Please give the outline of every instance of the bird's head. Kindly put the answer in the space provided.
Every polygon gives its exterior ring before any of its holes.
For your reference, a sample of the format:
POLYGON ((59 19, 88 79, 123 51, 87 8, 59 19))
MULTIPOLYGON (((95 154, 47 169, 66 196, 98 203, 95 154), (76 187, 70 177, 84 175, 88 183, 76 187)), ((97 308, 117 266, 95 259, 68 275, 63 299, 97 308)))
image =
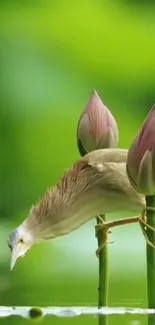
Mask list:
POLYGON ((32 235, 23 227, 25 226, 21 226, 12 231, 8 239, 8 246, 10 247, 11 251, 11 266, 10 264, 11 270, 12 270, 16 262, 19 257, 23 257, 26 253, 31 247, 34 243, 34 241, 32 235))

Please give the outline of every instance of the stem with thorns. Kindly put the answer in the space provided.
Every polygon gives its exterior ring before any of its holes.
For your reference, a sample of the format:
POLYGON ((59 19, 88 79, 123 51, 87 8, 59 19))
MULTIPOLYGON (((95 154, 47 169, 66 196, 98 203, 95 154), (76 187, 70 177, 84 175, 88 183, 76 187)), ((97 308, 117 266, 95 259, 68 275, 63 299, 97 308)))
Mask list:
MULTIPOLYGON (((98 255, 99 259, 99 274, 98 293, 98 308, 104 307, 107 306, 108 302, 108 256, 107 245, 105 244, 101 249, 98 255)), ((107 243, 107 235, 108 237, 107 231, 102 231, 102 222, 103 224, 106 222, 105 215, 103 215, 96 218, 97 220, 96 232, 96 236, 98 241, 98 249, 102 244, 103 242, 107 243)), ((108 316, 99 314, 98 317, 98 324, 101 325, 107 325, 108 323, 108 316)))
MULTIPOLYGON (((150 228, 154 228, 155 226, 155 196, 146 196, 146 206, 152 207, 150 208, 152 209, 147 211, 147 223, 150 227, 146 227, 146 232, 148 239, 152 244, 152 247, 151 247, 147 245, 146 249, 147 261, 147 283, 148 303, 148 308, 155 308, 155 249, 151 248, 155 246, 155 232, 152 232, 150 228)), ((148 318, 148 324, 150 325, 154 325, 155 323, 155 319, 149 315, 148 318)))
POLYGON ((155 247, 155 242, 152 241, 152 237, 148 236, 148 234, 146 230, 147 228, 152 234, 153 237, 153 233, 155 237, 155 223, 152 227, 152 225, 147 223, 146 220, 146 211, 151 213, 154 212, 155 214, 155 208, 149 207, 145 207, 147 208, 144 208, 141 214, 141 216, 132 217, 123 219, 120 219, 109 222, 106 223, 101 216, 98 217, 99 221, 97 227, 103 233, 102 236, 100 234, 100 243, 96 252, 96 255, 99 257, 100 252, 104 246, 108 243, 108 235, 109 229, 117 226, 126 225, 138 222, 140 226, 147 243, 149 247, 155 247), (101 239, 102 237, 102 241, 101 239))
MULTIPOLYGON (((108 298, 108 253, 107 249, 108 239, 108 234, 111 228, 118 226, 126 225, 138 222, 140 226, 147 243, 147 249, 149 252, 149 263, 151 257, 155 267, 155 251, 152 252, 152 247, 155 247, 155 208, 150 206, 146 206, 142 211, 141 216, 132 217, 128 218, 115 220, 110 222, 106 222, 105 215, 99 216, 97 218, 96 232, 96 236, 98 240, 98 248, 96 252, 97 257, 99 257, 99 282, 98 293, 99 291, 98 298, 98 308, 105 306, 107 306, 108 298), (147 223, 146 217, 146 213, 154 214, 154 221, 147 223)), ((150 284, 148 291, 151 293, 150 296, 151 301, 154 301, 154 307, 155 305, 155 296, 154 291, 152 293, 152 288, 154 289, 154 286, 151 286, 152 281, 155 286, 155 273, 151 273, 149 267, 149 275, 150 279, 154 278, 149 282, 150 284)), ((108 325, 108 317, 105 315, 100 315, 99 313, 98 320, 99 325, 108 325)), ((155 325, 151 321, 149 325, 155 325)), ((152 302, 151 305, 152 307, 152 302)))

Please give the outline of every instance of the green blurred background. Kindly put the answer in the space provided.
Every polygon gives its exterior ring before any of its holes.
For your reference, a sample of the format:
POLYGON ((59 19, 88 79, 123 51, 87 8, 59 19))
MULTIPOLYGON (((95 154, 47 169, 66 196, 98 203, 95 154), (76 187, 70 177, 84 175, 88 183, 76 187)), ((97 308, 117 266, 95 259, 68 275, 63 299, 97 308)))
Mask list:
MULTIPOLYGON (((14 270, 10 273, 10 252, 7 246, 7 238, 10 231, 25 219, 32 204, 42 196, 47 187, 55 183, 79 156, 76 144, 76 128, 79 117, 88 101, 94 87, 118 121, 120 134, 120 147, 129 147, 142 122, 155 100, 155 56, 154 52, 155 26, 154 14, 155 10, 154 1, 114 1, 88 0, 84 1, 58 0, 0 0, 0 158, 0 300, 1 305, 13 305, 70 306, 75 305, 96 306, 97 300, 98 262, 95 256, 96 242, 94 231, 95 219, 70 235, 35 246, 25 257, 18 262, 14 270)), ((109 263, 110 273, 109 306, 120 306, 146 307, 145 256, 145 242, 137 224, 114 230, 112 236, 115 243, 109 246, 109 263)), ((84 317, 75 319, 45 319, 42 324, 97 324, 97 318, 84 317)), ((109 324, 146 324, 146 318, 112 316, 109 320, 109 324)), ((25 324, 29 321, 13 318, 1 320, 2 324, 25 324)))

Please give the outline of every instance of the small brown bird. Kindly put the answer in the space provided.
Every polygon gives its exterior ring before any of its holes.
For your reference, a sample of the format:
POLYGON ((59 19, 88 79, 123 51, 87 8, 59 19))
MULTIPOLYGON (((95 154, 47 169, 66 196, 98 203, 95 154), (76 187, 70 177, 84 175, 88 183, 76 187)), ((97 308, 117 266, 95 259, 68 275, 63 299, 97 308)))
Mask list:
POLYGON ((31 246, 43 240, 50 239, 70 233, 81 226, 89 220, 101 214, 112 212, 131 211, 140 212, 145 206, 145 201, 144 196, 140 194, 131 186, 126 173, 126 163, 128 150, 122 149, 100 149, 89 153, 80 160, 69 170, 66 173, 56 186, 50 188, 42 199, 33 206, 27 219, 17 228, 11 233, 8 242, 12 252, 11 269, 14 267, 16 260, 20 257, 24 256, 31 246))

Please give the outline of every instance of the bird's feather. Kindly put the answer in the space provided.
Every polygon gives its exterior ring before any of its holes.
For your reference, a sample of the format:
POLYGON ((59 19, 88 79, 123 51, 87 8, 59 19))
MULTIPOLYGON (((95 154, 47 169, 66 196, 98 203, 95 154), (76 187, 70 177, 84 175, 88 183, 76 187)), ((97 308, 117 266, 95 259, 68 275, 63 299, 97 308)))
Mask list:
POLYGON ((46 237, 50 236, 53 237, 68 233, 79 227, 90 219, 99 214, 123 211, 140 211, 145 205, 144 196, 135 191, 128 179, 126 172, 126 163, 128 150, 123 149, 101 149, 92 152, 84 156, 82 159, 75 163, 73 167, 66 172, 57 185, 49 189, 42 199, 38 201, 31 211, 26 225, 33 228, 35 232, 42 232, 42 236, 46 237))

